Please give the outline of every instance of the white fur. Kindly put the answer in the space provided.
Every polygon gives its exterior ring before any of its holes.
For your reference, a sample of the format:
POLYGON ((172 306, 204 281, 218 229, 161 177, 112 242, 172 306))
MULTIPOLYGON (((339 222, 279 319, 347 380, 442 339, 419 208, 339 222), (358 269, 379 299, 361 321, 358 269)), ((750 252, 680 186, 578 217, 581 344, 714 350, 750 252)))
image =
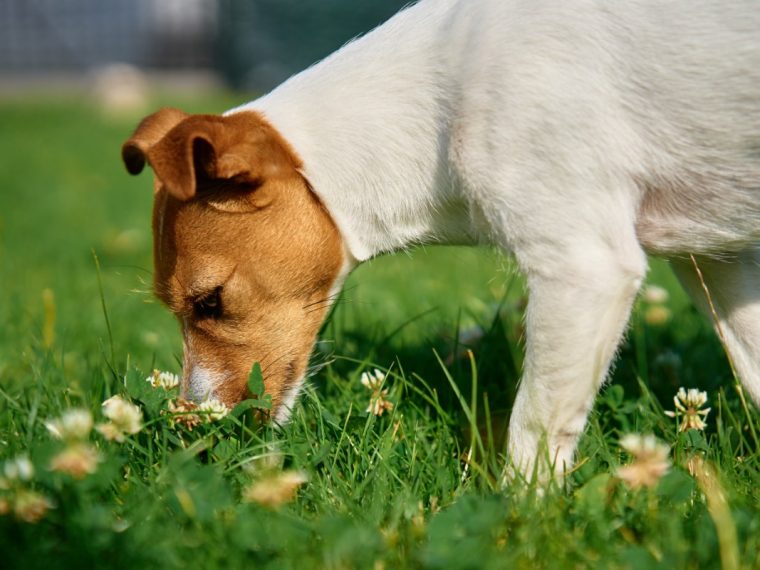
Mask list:
POLYGON ((192 355, 195 353, 192 340, 192 336, 188 331, 188 323, 185 319, 183 323, 183 369, 184 375, 181 385, 181 397, 198 402, 202 402, 215 396, 215 390, 229 375, 225 372, 216 372, 195 361, 192 355))
MULTIPOLYGON (((293 146, 304 161, 304 173, 338 225, 356 261, 423 242, 494 243, 513 253, 526 273, 531 295, 527 317, 526 365, 510 426, 510 456, 523 473, 532 469, 543 440, 558 468, 570 464, 576 440, 626 327, 630 308, 646 270, 645 250, 673 257, 689 252, 714 257, 749 250, 760 238, 760 11, 753 0, 630 0, 624 3, 583 0, 423 0, 265 96, 233 111, 260 110, 293 146)), ((756 267, 740 252, 728 279, 715 267, 710 283, 727 291, 720 312, 750 395, 760 402, 760 305, 756 267)))
POLYGON ((215 373, 208 369, 196 364, 191 366, 189 374, 187 378, 187 384, 184 396, 195 401, 200 402, 210 398, 214 395, 216 387, 224 381, 225 375, 221 374, 215 373))
POLYGON ((282 425, 287 424, 303 385, 304 378, 299 378, 291 387, 286 390, 282 398, 282 400, 274 415, 274 422, 278 425, 282 425))

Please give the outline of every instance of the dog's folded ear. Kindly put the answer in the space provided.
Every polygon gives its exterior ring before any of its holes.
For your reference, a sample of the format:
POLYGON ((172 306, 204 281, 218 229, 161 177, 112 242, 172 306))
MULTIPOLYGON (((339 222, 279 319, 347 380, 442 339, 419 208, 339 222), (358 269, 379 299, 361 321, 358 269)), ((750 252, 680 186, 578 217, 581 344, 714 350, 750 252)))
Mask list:
POLYGON ((122 159, 128 172, 133 175, 139 174, 144 168, 148 151, 174 127, 189 116, 182 111, 174 108, 162 108, 142 120, 132 135, 122 146, 121 151, 122 159))
POLYGON ((156 176, 171 195, 180 200, 189 200, 195 197, 199 181, 214 180, 232 180, 254 186, 259 183, 251 172, 251 165, 240 148, 236 148, 236 137, 239 133, 225 117, 210 115, 188 115, 178 110, 165 108, 144 119, 133 135, 122 147, 122 157, 128 171, 133 174, 141 172, 147 160, 156 176))

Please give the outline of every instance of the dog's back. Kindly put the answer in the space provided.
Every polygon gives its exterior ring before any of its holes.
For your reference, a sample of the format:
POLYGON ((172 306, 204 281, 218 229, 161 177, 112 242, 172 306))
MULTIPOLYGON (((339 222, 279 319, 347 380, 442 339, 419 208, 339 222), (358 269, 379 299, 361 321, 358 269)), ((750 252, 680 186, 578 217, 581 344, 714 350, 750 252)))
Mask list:
MULTIPOLYGON (((684 252, 719 253, 739 250, 760 238, 760 11, 753 1, 719 2, 708 0, 658 2, 649 0, 603 3, 593 1, 545 2, 489 2, 461 3, 453 18, 471 30, 472 37, 462 40, 465 84, 473 87, 464 96, 470 136, 465 143, 480 155, 487 146, 545 172, 547 163, 574 165, 555 169, 554 176, 565 176, 568 169, 584 170, 602 163, 609 170, 600 177, 609 183, 619 178, 631 180, 631 192, 639 193, 638 235, 648 250, 668 254, 684 252), (480 114, 484 117, 480 131, 471 120, 480 114), (492 120, 495 106, 504 120, 492 120), (492 130, 495 123, 505 128, 497 133, 492 130)), ((458 161, 466 173, 473 152, 464 149, 466 159, 458 161)))
POLYGON ((645 191, 639 219, 641 241, 657 250, 721 252, 740 249, 759 237, 760 227, 760 11, 755 1, 711 2, 699 0, 695 2, 627 3, 618 7, 623 11, 636 11, 633 15, 621 14, 617 21, 641 22, 640 27, 631 30, 628 60, 635 66, 630 70, 627 95, 632 110, 646 128, 646 139, 652 150, 650 158, 653 169, 641 182, 645 191))

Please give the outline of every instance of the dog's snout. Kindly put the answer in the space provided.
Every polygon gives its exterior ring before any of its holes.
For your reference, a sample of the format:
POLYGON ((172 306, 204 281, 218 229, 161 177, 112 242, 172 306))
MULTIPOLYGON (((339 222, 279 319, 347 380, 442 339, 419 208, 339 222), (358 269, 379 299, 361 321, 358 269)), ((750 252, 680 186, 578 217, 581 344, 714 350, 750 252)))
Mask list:
POLYGON ((224 377, 200 365, 195 364, 190 366, 189 370, 186 369, 182 384, 182 397, 198 402, 206 400, 214 396, 216 389, 224 377))

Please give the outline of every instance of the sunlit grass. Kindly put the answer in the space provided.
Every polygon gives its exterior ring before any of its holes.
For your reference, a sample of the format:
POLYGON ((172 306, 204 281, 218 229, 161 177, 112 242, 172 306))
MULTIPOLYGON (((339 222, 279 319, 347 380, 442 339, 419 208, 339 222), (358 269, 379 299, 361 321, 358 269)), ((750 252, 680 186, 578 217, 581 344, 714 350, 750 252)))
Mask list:
MULTIPOLYGON (((506 423, 522 363, 523 281, 511 262, 494 251, 457 248, 431 248, 373 261, 353 273, 312 358, 315 372, 289 425, 280 430, 255 424, 249 411, 238 410, 214 421, 199 421, 189 428, 169 413, 178 393, 146 382, 154 369, 179 372, 181 348, 174 320, 150 295, 150 176, 130 179, 120 165, 118 148, 138 117, 106 120, 81 101, 1 103, 0 174, 0 463, 10 471, 0 474, 0 549, 3 568, 68 567, 442 568, 569 567, 760 567, 760 461, 749 425, 760 427, 754 407, 748 415, 735 391, 730 369, 709 323, 688 304, 665 264, 654 260, 648 280, 669 292, 640 300, 610 383, 600 396, 580 446, 577 467, 567 479, 538 495, 528 482, 500 488, 506 423), (110 422, 101 404, 116 394, 140 408, 139 429, 113 442, 94 429, 85 436, 58 439, 45 424, 76 408, 90 414, 95 425, 110 422), (633 490, 615 474, 634 459, 619 446, 624 434, 651 434, 668 449, 668 471, 650 487, 633 490), (666 415, 680 386, 708 391, 706 430, 680 430, 683 419, 666 415), (383 384, 364 387, 360 377, 379 368, 383 384), (388 404, 378 416, 366 410, 379 394, 388 404), (99 260, 101 287, 93 251, 99 260)), ((234 103, 229 96, 183 102, 190 110, 220 111, 234 103)))

